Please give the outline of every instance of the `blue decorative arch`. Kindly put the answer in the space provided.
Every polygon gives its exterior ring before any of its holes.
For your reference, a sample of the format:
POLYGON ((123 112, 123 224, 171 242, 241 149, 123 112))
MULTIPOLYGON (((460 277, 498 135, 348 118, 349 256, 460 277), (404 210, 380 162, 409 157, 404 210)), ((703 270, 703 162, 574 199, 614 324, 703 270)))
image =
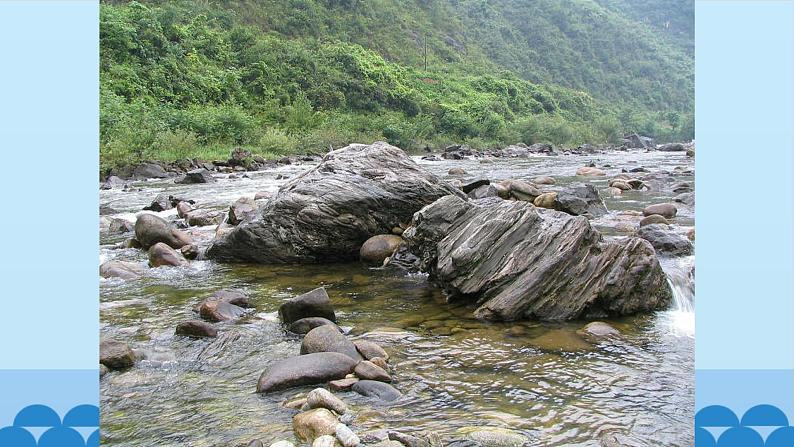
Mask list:
POLYGON ((770 434, 766 441, 766 447, 789 447, 794 446, 794 427, 790 426, 782 427, 776 430, 770 434))
POLYGON ((726 407, 719 405, 714 405, 705 407, 698 411, 695 417, 695 427, 735 427, 740 425, 739 420, 735 413, 726 407))
POLYGON ((717 443, 712 434, 705 429, 701 427, 697 427, 695 430, 695 447, 716 447, 717 443))
POLYGON ((85 447, 86 445, 85 441, 80 433, 69 427, 55 427, 43 433, 38 442, 38 447, 85 447))
POLYGON ((51 408, 47 406, 38 404, 27 406, 18 412, 14 420, 14 427, 57 427, 61 425, 61 420, 59 415, 51 408))
POLYGON ((98 428, 97 430, 92 433, 88 438, 86 442, 86 447, 100 447, 100 432, 98 428))
POLYGON ((788 426, 789 424, 787 417, 779 408, 771 405, 764 404, 755 406, 745 412, 741 420, 741 425, 745 426, 774 427, 788 426))
POLYGON ((36 447, 37 445, 36 440, 33 435, 23 428, 11 426, 0 429, 0 446, 29 447, 36 447))
POLYGON ((94 405, 80 405, 73 408, 64 416, 63 423, 64 426, 73 427, 99 427, 100 419, 99 408, 94 405))
POLYGON ((732 427, 723 433, 718 440, 717 447, 764 447, 764 441, 760 434, 751 428, 745 427, 732 427))

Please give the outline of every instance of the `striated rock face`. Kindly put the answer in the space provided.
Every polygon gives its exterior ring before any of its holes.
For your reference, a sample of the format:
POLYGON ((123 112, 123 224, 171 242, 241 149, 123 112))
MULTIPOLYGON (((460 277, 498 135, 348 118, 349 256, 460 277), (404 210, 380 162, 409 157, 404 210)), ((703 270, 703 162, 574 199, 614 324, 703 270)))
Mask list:
POLYGON ((419 256, 421 269, 430 273, 432 278, 445 288, 451 299, 473 299, 479 306, 475 313, 478 318, 489 320, 512 320, 523 319, 564 320, 585 317, 625 315, 667 307, 671 298, 671 292, 653 248, 646 240, 631 238, 607 242, 591 227, 586 218, 535 207, 531 203, 506 201, 492 198, 468 202, 450 195, 420 210, 403 236, 412 252, 419 256))
POLYGON ((420 167, 398 148, 382 142, 370 145, 354 144, 327 154, 319 165, 287 183, 266 203, 261 206, 257 215, 214 241, 207 251, 207 258, 230 262, 286 263, 337 261, 356 259, 363 243, 373 235, 390 233, 392 228, 410 220, 413 213, 443 196, 451 194, 462 195, 460 191, 420 167))

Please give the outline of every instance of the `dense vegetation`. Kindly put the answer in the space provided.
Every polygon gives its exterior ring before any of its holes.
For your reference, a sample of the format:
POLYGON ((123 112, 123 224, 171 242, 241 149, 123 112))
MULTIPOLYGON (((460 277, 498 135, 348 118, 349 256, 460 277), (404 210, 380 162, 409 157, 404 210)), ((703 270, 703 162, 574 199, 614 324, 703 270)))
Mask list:
POLYGON ((693 57, 691 49, 692 0, 665 8, 663 0, 573 0, 565 3, 552 0, 303 0, 235 1, 103 2, 100 11, 101 70, 101 160, 104 168, 145 159, 224 158, 232 146, 243 146, 266 156, 323 151, 352 142, 385 139, 408 150, 462 141, 476 147, 545 141, 560 144, 615 141, 625 131, 635 131, 666 140, 693 137, 693 57))

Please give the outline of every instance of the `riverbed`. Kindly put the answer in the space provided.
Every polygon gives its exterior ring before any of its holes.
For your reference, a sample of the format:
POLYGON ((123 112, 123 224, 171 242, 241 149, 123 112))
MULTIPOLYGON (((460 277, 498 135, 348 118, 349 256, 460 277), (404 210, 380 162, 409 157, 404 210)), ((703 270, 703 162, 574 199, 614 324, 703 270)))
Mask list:
MULTIPOLYGON (((526 435, 532 446, 598 446, 601 436, 616 432, 643 446, 689 446, 693 445, 694 379, 694 256, 660 259, 675 294, 674 304, 667 311, 607 321, 622 333, 610 339, 589 339, 577 333, 587 322, 551 323, 487 323, 472 319, 473 306, 446 303, 442 292, 420 274, 407 275, 357 264, 267 266, 219 264, 211 261, 192 261, 189 266, 151 268, 141 279, 100 279, 100 317, 102 333, 130 342, 143 359, 128 371, 108 373, 101 381, 102 445, 139 446, 189 445, 193 447, 233 445, 260 438, 266 445, 283 438, 295 442, 291 422, 294 411, 283 408, 281 402, 311 388, 294 389, 262 396, 254 393, 259 375, 276 361, 298 354, 301 338, 282 329, 275 312, 283 300, 324 285, 336 309, 339 323, 352 338, 361 337, 378 342, 390 353, 393 383, 406 396, 393 406, 380 406, 352 392, 338 393, 354 410, 350 426, 357 434, 382 427, 408 432, 435 432, 445 439, 461 438, 467 427, 504 427, 526 435), (257 312, 237 323, 220 323, 218 339, 190 339, 173 335, 177 322, 195 318, 194 305, 223 287, 247 291, 257 312)), ((531 178, 547 174, 558 180, 553 189, 577 180, 592 183, 600 190, 609 213, 591 222, 607 238, 628 237, 641 217, 636 214, 649 204, 671 201, 670 184, 694 181, 694 161, 683 153, 631 151, 586 155, 537 156, 523 159, 453 160, 427 161, 414 157, 420 165, 449 180, 531 178), (608 179, 622 171, 642 167, 648 170, 631 175, 662 175, 661 186, 648 191, 628 191, 615 197, 605 193, 608 179), (576 177, 575 170, 592 162, 609 173, 604 177, 576 177), (461 177, 446 174, 451 167, 461 167, 469 173, 461 177)), ((160 192, 191 199, 201 208, 223 209, 239 197, 272 190, 314 165, 308 162, 234 176, 216 173, 217 183, 178 186, 170 179, 133 182, 134 191, 110 190, 100 192, 100 202, 118 211, 114 216, 130 220, 160 192)), ((146 263, 146 253, 140 250, 113 248, 128 236, 101 234, 100 262, 116 258, 146 263)), ((694 225, 694 207, 679 204, 673 228, 683 234, 694 225)), ((156 214, 168 219, 176 215, 175 209, 156 214)), ((194 230, 211 236, 213 226, 194 230)))

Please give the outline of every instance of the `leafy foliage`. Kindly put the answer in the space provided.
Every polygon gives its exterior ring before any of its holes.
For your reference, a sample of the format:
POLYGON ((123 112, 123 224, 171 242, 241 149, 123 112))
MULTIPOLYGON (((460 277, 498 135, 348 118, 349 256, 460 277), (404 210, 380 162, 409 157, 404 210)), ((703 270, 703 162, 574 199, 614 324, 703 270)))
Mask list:
MULTIPOLYGON (((481 0, 277 0, 268 1, 182 0, 137 2, 104 2, 100 8, 101 82, 101 161, 105 168, 149 158, 169 159, 220 155, 238 145, 268 157, 297 152, 320 152, 355 141, 387 140, 406 149, 464 141, 477 146, 543 141, 565 144, 616 140, 624 131, 637 131, 664 139, 692 137, 692 59, 680 34, 667 37, 657 35, 661 0, 644 0, 644 9, 626 0, 576 0, 571 2, 511 0, 492 2, 481 0), (644 11, 656 19, 651 24, 636 18, 644 11)), ((676 23, 686 23, 687 6, 682 1, 676 23)))

